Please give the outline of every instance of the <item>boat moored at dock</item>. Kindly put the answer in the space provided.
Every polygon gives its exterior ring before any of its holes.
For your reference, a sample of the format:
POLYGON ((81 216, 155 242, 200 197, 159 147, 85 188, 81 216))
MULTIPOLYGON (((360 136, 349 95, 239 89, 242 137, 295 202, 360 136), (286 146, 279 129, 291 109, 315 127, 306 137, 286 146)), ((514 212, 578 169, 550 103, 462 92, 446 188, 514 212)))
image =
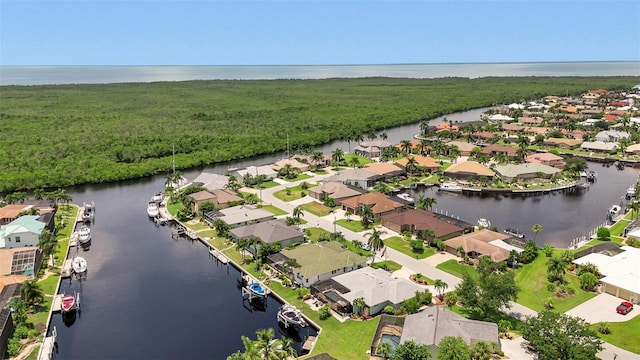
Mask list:
POLYGON ((440 184, 439 189, 439 190, 443 191, 454 192, 462 192, 463 188, 455 182, 444 182, 440 184))
POLYGON ((81 274, 87 271, 87 262, 84 258, 77 256, 73 259, 72 265, 73 271, 78 274, 81 274))
POLYGON ((516 229, 510 228, 505 228, 503 232, 509 235, 519 238, 524 239, 525 237, 524 233, 516 229))
POLYGON ((485 218, 479 218, 477 221, 478 228, 479 227, 484 228, 488 228, 487 229, 491 227, 491 222, 485 218))
POLYGON ((621 207, 617 205, 613 205, 609 208, 607 216, 609 220, 613 220, 616 216, 618 216, 621 210, 621 207))
POLYGON ((147 213, 150 218, 155 218, 159 215, 159 211, 158 204, 154 201, 149 201, 148 204, 147 209, 147 213))
POLYGON ((302 313, 295 307, 291 305, 286 304, 281 306, 279 310, 277 315, 278 321, 282 323, 286 328, 292 325, 297 326, 303 328, 308 326, 307 322, 302 315, 302 313))
POLYGON ((83 226, 82 224, 77 232, 78 236, 78 240, 81 244, 85 244, 91 240, 91 231, 89 227, 83 224, 83 226))

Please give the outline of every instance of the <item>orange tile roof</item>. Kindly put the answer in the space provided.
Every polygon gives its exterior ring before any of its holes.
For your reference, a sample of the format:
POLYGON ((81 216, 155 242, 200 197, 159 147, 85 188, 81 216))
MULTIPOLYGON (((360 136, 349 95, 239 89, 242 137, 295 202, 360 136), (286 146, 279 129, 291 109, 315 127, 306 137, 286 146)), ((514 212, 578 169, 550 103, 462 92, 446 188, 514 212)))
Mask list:
MULTIPOLYGON (((430 157, 420 156, 422 155, 415 155, 417 156, 412 156, 415 161, 417 166, 429 169, 436 169, 441 167, 438 161, 430 157)), ((406 157, 396 161, 396 165, 397 164, 403 167, 406 167, 410 157, 406 157)))
POLYGON ((364 170, 379 175, 384 175, 395 172, 401 172, 404 170, 398 166, 388 162, 382 162, 380 163, 369 163, 364 166, 364 170))
POLYGON ((383 194, 375 192, 372 192, 352 197, 341 201, 342 204, 348 207, 356 209, 361 205, 370 206, 374 214, 385 213, 403 207, 404 205, 398 202, 392 200, 387 196, 383 194))
POLYGON ((495 176, 495 172, 483 165, 477 162, 469 161, 464 161, 466 162, 457 163, 450 166, 444 173, 450 173, 454 174, 461 173, 477 174, 479 176, 484 176, 491 177, 495 176))

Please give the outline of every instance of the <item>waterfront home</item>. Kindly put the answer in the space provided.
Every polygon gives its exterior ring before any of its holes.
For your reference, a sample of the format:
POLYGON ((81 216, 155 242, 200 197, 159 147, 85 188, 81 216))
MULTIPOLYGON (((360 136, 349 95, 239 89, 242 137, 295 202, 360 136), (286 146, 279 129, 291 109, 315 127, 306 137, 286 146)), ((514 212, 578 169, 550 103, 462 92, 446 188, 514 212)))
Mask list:
POLYGON ((321 184, 314 187, 308 189, 309 196, 317 200, 322 202, 327 198, 332 198, 338 203, 342 200, 351 197, 355 196, 360 195, 367 192, 363 189, 347 185, 337 182, 326 182, 321 184))
POLYGON ((440 238, 447 239, 461 235, 466 231, 472 231, 474 226, 465 222, 448 217, 434 214, 433 212, 419 209, 411 209, 398 213, 389 214, 382 217, 381 225, 395 232, 400 233, 407 231, 423 239, 431 241, 435 238, 440 238), (425 237, 423 231, 428 229, 432 230, 435 235, 425 237))
POLYGON ((421 286, 405 278, 397 278, 385 270, 368 267, 364 267, 347 273, 332 277, 331 279, 314 284, 311 288, 311 293, 326 303, 341 315, 352 315, 343 311, 350 308, 353 313, 359 312, 363 315, 376 315, 382 312, 386 305, 398 310, 405 300, 415 297, 416 293, 424 291, 421 286), (365 304, 363 309, 358 309, 354 304, 354 300, 362 298, 365 304), (343 306, 346 301, 350 306, 343 306))
POLYGON ((526 127, 524 126, 510 123, 508 124, 502 124, 502 130, 505 131, 522 132, 526 127))
POLYGON ((454 146, 457 147, 459 151, 461 156, 470 156, 472 151, 476 146, 475 144, 461 141, 451 141, 446 143, 446 145, 450 147, 454 146))
POLYGON ((204 215, 204 220, 207 221, 210 225, 214 223, 217 218, 225 222, 230 228, 234 228, 260 222, 271 220, 275 218, 273 213, 263 209, 245 205, 236 206, 209 212, 204 215))
POLYGON ((628 246, 622 246, 617 253, 610 255, 613 251, 605 253, 592 253, 574 260, 573 263, 579 266, 586 264, 591 264, 595 265, 604 277, 599 280, 602 286, 600 291, 613 295, 622 299, 636 303, 640 302, 640 249, 628 246))
POLYGON ((265 245, 280 244, 281 248, 284 248, 294 243, 300 243, 305 241, 305 234, 301 229, 296 226, 288 226, 285 219, 274 219, 266 221, 243 226, 234 228, 229 231, 234 239, 247 238, 256 238, 260 243, 260 245, 265 245))
POLYGON ((374 218, 378 219, 387 214, 399 212, 405 208, 404 204, 393 200, 389 196, 376 192, 372 192, 348 198, 340 201, 341 206, 343 210, 349 213, 357 215, 363 207, 367 207, 371 209, 374 218))
POLYGON ((582 140, 583 138, 587 133, 586 131, 578 129, 569 130, 565 129, 561 129, 562 134, 564 134, 567 138, 572 139, 577 139, 582 140))
POLYGON ((327 280, 332 277, 358 269, 365 266, 368 258, 352 252, 344 247, 338 242, 321 242, 317 243, 303 244, 292 249, 284 249, 280 253, 269 256, 269 263, 276 267, 280 267, 290 259, 295 259, 298 266, 292 267, 290 270, 296 283, 307 288, 321 281, 327 280))
POLYGON ((392 146, 392 144, 384 140, 379 139, 375 140, 361 142, 358 146, 354 147, 353 151, 355 154, 364 156, 369 158, 380 157, 383 150, 392 146))
POLYGON ((518 123, 521 124, 528 126, 540 126, 544 123, 544 119, 540 117, 521 117, 518 119, 518 123))
POLYGON ((212 190, 205 190, 187 195, 194 200, 193 211, 198 213, 200 205, 207 202, 213 204, 216 209, 225 208, 241 204, 244 200, 234 191, 230 189, 216 189, 212 190))
POLYGON ((626 148, 625 148, 624 152, 629 155, 640 155, 640 144, 635 144, 631 145, 626 148))
POLYGON ((221 189, 225 188, 229 181, 229 176, 222 175, 213 173, 201 172, 191 183, 191 185, 196 186, 201 186, 210 191, 212 190, 221 189))
POLYGON ((537 163, 525 163, 521 164, 501 164, 494 167, 496 174, 502 179, 506 181, 510 181, 518 179, 532 179, 537 178, 550 179, 556 176, 561 170, 557 168, 550 166, 537 163))
POLYGON ((595 137, 596 141, 607 142, 617 142, 621 140, 622 139, 629 139, 630 135, 629 133, 623 131, 607 130, 605 131, 601 131, 597 133, 595 137))
POLYGON ((406 175, 406 171, 402 168, 390 162, 379 162, 375 163, 370 163, 365 165, 363 169, 366 171, 373 173, 382 177, 382 179, 387 180, 391 179, 395 177, 400 177, 406 175))
POLYGON ((555 147, 563 149, 574 149, 579 148, 582 143, 582 139, 556 138, 548 138, 542 143, 546 146, 551 147, 555 147))
POLYGON ((616 149, 618 146, 618 144, 613 142, 593 141, 595 142, 583 142, 581 145, 581 150, 585 151, 600 152, 602 153, 609 152, 616 149))
POLYGON ((487 142, 494 142, 498 140, 500 138, 499 135, 493 132, 487 131, 477 131, 479 132, 475 132, 472 134, 477 140, 481 140, 487 142))
POLYGON ((267 180, 271 180, 277 177, 278 173, 274 170, 268 165, 261 166, 249 166, 245 168, 236 170, 233 174, 235 176, 239 179, 243 179, 245 175, 250 175, 251 177, 262 176, 267 180))
POLYGON ((371 353, 375 354, 382 338, 392 338, 391 342, 399 345, 405 342, 412 341, 419 344, 428 346, 431 354, 431 358, 438 358, 438 346, 444 337, 460 337, 467 345, 471 346, 480 341, 494 343, 501 349, 498 325, 494 323, 467 319, 442 306, 431 306, 423 311, 403 317, 385 315, 381 316, 371 347, 371 353))
POLYGON ((35 200, 20 204, 10 204, 0 208, 0 225, 6 225, 13 221, 23 214, 28 214, 32 215, 50 213, 56 213, 56 206, 51 202, 42 200, 42 201, 35 200))
POLYGON ((487 178, 492 179, 495 175, 494 171, 483 165, 477 162, 469 161, 458 163, 452 165, 445 170, 445 175, 451 178, 463 179, 467 179, 471 177, 478 178, 482 176, 487 178))
POLYGON ((0 286, 15 283, 21 283, 37 274, 42 264, 43 258, 43 253, 36 247, 0 249, 0 286))
POLYGON ((45 224, 37 219, 40 217, 36 215, 22 215, 8 224, 0 227, 0 248, 12 248, 33 246, 37 246, 39 242, 39 238, 45 228, 45 224))
POLYGON ((563 157, 559 156, 552 153, 546 152, 544 153, 537 153, 531 154, 525 157, 525 162, 530 163, 540 164, 553 167, 560 169, 564 168, 565 162, 563 157))
POLYGON ((429 172, 438 171, 441 167, 439 162, 433 158, 426 156, 417 155, 413 156, 413 155, 408 157, 402 158, 395 161, 395 164, 405 169, 410 159, 413 159, 417 170, 420 171, 431 171, 429 172))
MULTIPOLYGON (((409 152, 412 153, 416 152, 416 148, 417 149, 420 147, 421 143, 420 141, 410 141, 409 144, 410 147, 409 152)), ((404 148, 402 143, 398 144, 395 145, 395 146, 400 152, 404 152, 406 149, 404 148)), ((426 151, 427 147, 429 149, 431 148, 427 146, 425 149, 426 151)))
POLYGON ((290 159, 283 159, 276 162, 271 165, 271 168, 277 172, 279 172, 281 169, 286 167, 287 165, 294 169, 299 171, 302 172, 309 170, 309 164, 306 164, 301 162, 294 158, 290 159))
POLYGON ((489 115, 488 120, 491 122, 506 122, 514 120, 515 119, 506 115, 500 114, 495 114, 490 116, 489 115))
POLYGON ((332 162, 333 161, 331 156, 323 154, 321 159, 319 160, 314 160, 312 155, 295 154, 295 155, 291 156, 296 160, 304 164, 307 164, 320 167, 330 166, 332 162))
POLYGON ((487 146, 482 149, 482 154, 491 155, 489 156, 493 157, 498 154, 504 154, 509 158, 513 158, 517 157, 517 149, 516 147, 497 144, 492 144, 487 146))
POLYGON ((482 229, 477 231, 459 236, 445 241, 445 251, 451 254, 457 255, 463 258, 467 256, 472 259, 476 259, 481 256, 488 256, 496 263, 506 260, 509 256, 510 251, 502 245, 505 239, 512 237, 506 234, 502 234, 488 229, 482 229), (503 242, 498 244, 495 240, 500 240, 503 242), (458 249, 462 249, 462 254, 459 254, 458 249))
POLYGON ((546 135, 549 131, 553 130, 549 127, 529 127, 525 128, 524 132, 533 135, 546 135))
POLYGON ((342 183, 346 185, 350 185, 365 189, 373 188, 377 182, 383 179, 383 177, 379 175, 359 168, 355 168, 342 171, 328 177, 323 180, 324 183, 335 182, 342 183))

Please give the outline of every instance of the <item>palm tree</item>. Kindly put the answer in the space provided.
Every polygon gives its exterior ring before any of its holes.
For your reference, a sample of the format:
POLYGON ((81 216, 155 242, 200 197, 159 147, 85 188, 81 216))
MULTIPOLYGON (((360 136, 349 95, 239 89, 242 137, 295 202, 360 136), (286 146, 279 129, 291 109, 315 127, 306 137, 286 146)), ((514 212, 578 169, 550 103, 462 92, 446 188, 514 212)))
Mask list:
POLYGON ((256 342, 253 341, 249 338, 245 336, 241 336, 241 339, 245 348, 245 350, 243 354, 242 359, 247 360, 261 360, 261 358, 258 347, 256 342))
POLYGON ((219 218, 216 218, 213 222, 213 226, 216 231, 218 235, 218 236, 226 238, 229 236, 229 231, 230 227, 229 226, 226 222, 219 218))
POLYGON ((173 171, 169 173, 168 173, 165 180, 165 187, 172 187, 176 188, 180 182, 181 176, 182 178, 182 173, 179 171, 173 171))
POLYGON ((493 157, 495 161, 499 164, 503 164, 508 162, 508 156, 506 153, 500 152, 498 153, 496 153, 493 157))
POLYGON ((299 219, 302 216, 304 216, 304 213, 300 206, 296 206, 293 210, 292 212, 292 216, 295 218, 299 219))
POLYGON ((400 147, 402 151, 406 154, 412 153, 411 152, 411 144, 410 140, 402 140, 400 143, 400 147))
POLYGON ((438 298, 439 296, 440 300, 443 300, 443 293, 446 288, 448 288, 448 284, 442 280, 438 279, 437 278, 434 282, 434 286, 438 294, 438 298))
POLYGON ((384 130, 379 136, 379 138, 383 140, 387 140, 388 136, 386 132, 384 130))
POLYGON ((373 131, 371 131, 367 134, 367 138, 372 141, 373 139, 374 141, 377 137, 377 136, 373 131))
POLYGON ((338 164, 344 160, 344 153, 342 149, 338 148, 336 148, 332 153, 331 157, 334 162, 334 163, 338 164))
POLYGON ((406 171, 411 174, 415 172, 417 168, 417 163, 414 157, 412 156, 410 156, 407 161, 405 168, 406 171))
POLYGON ((242 262, 244 263, 245 251, 246 250, 249 248, 249 239, 245 238, 238 238, 236 241, 236 246, 237 250, 241 253, 242 258, 242 262))
POLYGON ((627 204, 626 209, 632 211, 632 218, 633 216, 636 220, 638 217, 638 216, 640 209, 640 202, 638 201, 632 201, 631 203, 627 204), (634 215, 635 213, 635 217, 634 215))
POLYGON ((427 241, 429 247, 430 246, 432 241, 435 237, 435 232, 431 229, 425 229, 421 231, 421 234, 420 238, 427 241))
POLYGON ((452 160, 455 163, 460 155, 461 152, 460 151, 458 147, 454 145, 448 147, 448 152, 449 156, 452 160))
POLYGON ((358 214, 361 218, 361 223, 365 229, 368 229, 369 227, 373 222, 373 214, 372 209, 368 206, 364 206, 364 205, 359 209, 358 214))
POLYGON ((355 170, 355 168, 360 166, 360 161, 358 157, 356 156, 352 156, 349 161, 349 165, 353 167, 355 170))
POLYGON ((293 358, 297 358, 298 356, 297 352, 293 346, 292 341, 289 337, 283 337, 279 340, 280 344, 279 349, 281 352, 280 356, 284 359, 293 358))
POLYGON ((427 151, 430 147, 427 140, 421 140, 418 146, 421 155, 424 156, 427 151))
POLYGON ((375 252, 381 249, 384 245, 384 243, 381 237, 382 233, 382 232, 376 229, 375 228, 369 237, 368 242, 368 243, 371 248, 372 249, 374 254, 374 259, 375 257, 375 252))
POLYGON ((542 225, 538 224, 534 224, 532 227, 532 232, 534 232, 534 242, 535 242, 538 232, 539 234, 542 230, 543 231, 542 225))
POLYGON ((430 127, 429 120, 422 120, 419 125, 419 128, 422 135, 425 135, 430 127))
POLYGON ((360 297, 353 300, 353 306, 357 308, 357 311, 359 315, 362 315, 365 307, 366 305, 366 303, 363 297, 360 297))
POLYGON ((40 188, 34 190, 34 199, 36 200, 40 200, 44 199, 45 195, 45 193, 44 189, 40 188))
POLYGON ((549 281, 562 280, 563 275, 565 271, 567 265, 565 260, 561 257, 550 257, 547 261, 546 266, 547 264, 548 279, 549 281))
POLYGON ((23 283, 21 289, 20 288, 21 299, 25 301, 29 306, 36 304, 44 300, 44 296, 39 284, 37 283, 37 279, 31 279, 33 280, 28 280, 23 283))
POLYGON ((257 346, 259 354, 260 354, 262 359, 269 360, 273 359, 275 360, 279 360, 279 357, 277 353, 277 348, 278 344, 272 341, 275 335, 274 329, 270 328, 268 329, 261 329, 256 332, 257 338, 256 346, 257 346))
POLYGON ((314 151, 312 154, 311 158, 314 163, 314 166, 316 170, 320 167, 321 166, 319 166, 323 159, 324 155, 322 152, 318 151, 314 151))
POLYGON ((56 251, 59 246, 59 244, 56 239, 54 235, 49 231, 45 229, 40 236, 38 246, 41 250, 45 258, 50 256, 50 261, 53 265, 53 260, 52 256, 56 251))

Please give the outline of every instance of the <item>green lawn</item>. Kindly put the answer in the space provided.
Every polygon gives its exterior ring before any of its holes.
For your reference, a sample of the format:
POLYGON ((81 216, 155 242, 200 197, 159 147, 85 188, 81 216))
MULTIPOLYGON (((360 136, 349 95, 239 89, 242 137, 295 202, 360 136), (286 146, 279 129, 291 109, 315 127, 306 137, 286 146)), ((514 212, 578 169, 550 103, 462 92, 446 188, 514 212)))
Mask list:
POLYGON ((452 259, 444 262, 438 265, 437 264, 437 268, 455 276, 461 278, 463 277, 463 273, 469 273, 475 280, 479 280, 479 275, 475 268, 471 266, 467 265, 459 264, 457 260, 452 259))
POLYGON ((199 230, 203 230, 210 229, 209 225, 205 222, 203 222, 195 220, 190 220, 186 222, 183 223, 190 229, 198 231, 199 230))
POLYGON ((372 268, 379 269, 384 269, 390 272, 393 272, 401 269, 402 265, 390 260, 386 260, 386 261, 377 262, 371 265, 372 268))
POLYGON ((274 214, 275 216, 284 215, 288 214, 289 213, 285 211, 272 205, 262 205, 261 208, 274 214))
POLYGON ((619 221, 618 221, 612 226, 609 228, 611 236, 612 235, 622 235, 624 231, 624 228, 631 222, 628 220, 623 219, 619 221))
POLYGON ((260 184, 260 186, 256 185, 252 186, 252 188, 259 189, 265 189, 275 187, 280 185, 282 185, 274 181, 268 181, 260 184))
POLYGON ((309 228, 305 229, 305 231, 308 235, 308 239, 313 242, 317 242, 319 238, 322 234, 330 234, 330 232, 325 230, 321 228, 313 227, 314 228, 309 228))
POLYGON ((179 201, 175 202, 175 203, 170 200, 169 202, 168 200, 166 207, 169 214, 175 217, 178 211, 184 208, 184 205, 180 202, 179 201))
POLYGON ((348 221, 345 219, 338 219, 336 223, 340 226, 341 226, 349 230, 356 232, 360 232, 365 230, 360 221, 358 220, 352 220, 348 221))
POLYGON ((293 182, 303 180, 309 179, 313 177, 312 176, 308 174, 304 173, 300 173, 296 178, 291 181, 293 182))
MULTIPOLYGON (((608 322, 611 332, 612 333, 606 335, 598 333, 599 337, 606 342, 640 355, 640 317, 636 317, 626 322, 608 322)), ((596 326, 595 324, 590 327, 595 330, 596 326)), ((636 312, 636 309, 632 310, 636 312)))
POLYGON ((217 234, 216 230, 206 230, 198 233, 199 236, 203 238, 205 238, 207 237, 212 239, 216 237, 217 235, 217 234))
POLYGON ((401 237, 397 236, 393 236, 384 240, 385 245, 396 250, 401 252, 409 256, 419 259, 423 259, 435 254, 435 249, 430 247, 425 247, 423 251, 419 253, 413 251, 408 241, 406 241, 401 237))
POLYGON ((302 210, 321 217, 329 215, 332 210, 332 209, 322 204, 315 201, 311 201, 311 202, 299 205, 302 210))
MULTIPOLYGON (((547 291, 546 286, 548 285, 546 263, 548 258, 540 251, 540 254, 532 263, 523 265, 516 270, 516 283, 520 289, 517 302, 530 308, 538 312, 544 310, 543 303, 554 295, 552 292, 547 291)), ((560 312, 565 312, 595 296, 595 293, 585 291, 580 288, 578 278, 570 274, 566 274, 565 279, 571 288, 576 291, 575 295, 561 300, 553 299, 554 310, 560 312)), ((559 253, 559 250, 555 252, 559 253)))
POLYGON ((308 194, 307 190, 302 189, 301 185, 295 186, 287 187, 274 193, 275 197, 282 201, 288 202, 302 198, 308 194))
POLYGON ((359 165, 362 166, 366 164, 373 163, 374 161, 366 157, 358 155, 352 153, 348 153, 344 155, 344 159, 343 163, 346 164, 347 167, 351 168, 351 158, 356 157, 359 161, 359 165))

